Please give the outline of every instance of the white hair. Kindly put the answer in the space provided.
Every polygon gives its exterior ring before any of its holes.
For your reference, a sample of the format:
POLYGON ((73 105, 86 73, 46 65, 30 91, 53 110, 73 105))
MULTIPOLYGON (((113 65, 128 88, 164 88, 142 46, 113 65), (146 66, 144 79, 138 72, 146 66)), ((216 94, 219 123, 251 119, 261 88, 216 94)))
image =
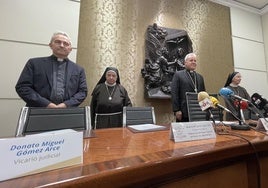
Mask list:
POLYGON ((57 35, 62 35, 65 36, 69 41, 71 45, 71 39, 67 33, 62 31, 58 31, 54 33, 51 38, 50 43, 52 43, 54 39, 57 35))
POLYGON ((192 56, 196 57, 196 54, 194 53, 189 53, 185 56, 184 61, 187 61, 188 58, 192 56))

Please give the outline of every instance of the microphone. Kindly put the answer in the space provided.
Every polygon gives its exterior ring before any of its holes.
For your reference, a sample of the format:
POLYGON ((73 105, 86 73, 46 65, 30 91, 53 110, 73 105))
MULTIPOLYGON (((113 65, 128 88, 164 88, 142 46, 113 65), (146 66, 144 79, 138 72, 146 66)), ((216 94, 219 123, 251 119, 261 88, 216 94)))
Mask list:
POLYGON ((219 92, 219 95, 224 97, 227 98, 231 98, 235 99, 233 104, 239 108, 239 113, 238 111, 239 117, 237 117, 232 113, 231 113, 235 119, 236 118, 239 122, 239 124, 234 124, 230 125, 231 129, 238 130, 250 130, 250 126, 245 123, 244 113, 243 115, 243 109, 246 109, 248 107, 248 103, 251 104, 251 102, 250 101, 239 96, 234 94, 234 93, 231 89, 224 87, 225 88, 221 88, 219 92))
POLYGON ((259 94, 258 93, 254 93, 251 97, 252 101, 255 105, 257 107, 260 109, 263 109, 266 104, 268 104, 268 101, 259 94))
POLYGON ((248 109, 248 103, 245 101, 240 101, 240 109, 243 110, 248 109))
POLYGON ((202 91, 198 93, 198 101, 202 111, 208 110, 209 109, 213 107, 212 101, 211 101, 209 96, 207 92, 202 91))
POLYGON ((234 93, 231 89, 224 87, 225 88, 221 88, 219 92, 220 95, 227 98, 232 98, 236 99, 240 101, 244 101, 251 104, 251 101, 248 100, 239 96, 234 94, 234 93))
POLYGON ((239 116, 241 119, 244 125, 245 123, 246 125, 245 120, 245 119, 243 111, 244 110, 248 108, 248 103, 244 101, 238 101, 238 105, 239 111, 240 111, 239 116))
POLYGON ((233 100, 235 101, 233 102, 235 107, 243 110, 248 109, 248 103, 244 101, 233 100))
POLYGON ((259 94, 258 93, 254 93, 251 97, 251 99, 254 105, 255 106, 260 110, 264 110, 264 114, 263 112, 264 117, 268 117, 268 101, 259 94))
POLYGON ((266 103, 263 99, 261 95, 257 93, 254 93, 251 97, 253 104, 259 109, 263 109, 263 107, 266 103))
POLYGON ((212 108, 214 107, 207 92, 203 91, 202 91, 198 93, 198 97, 196 98, 198 98, 199 106, 200 106, 202 111, 206 111, 207 112, 206 119, 207 120, 211 119, 215 125, 215 121, 213 115, 211 111, 211 107, 212 108))
POLYGON ((218 108, 226 111, 227 112, 232 114, 232 112, 228 109, 225 107, 219 104, 219 101, 217 100, 218 99, 212 96, 210 96, 210 99, 215 107, 219 107, 218 108))
MULTIPOLYGON (((239 122, 242 121, 242 120, 235 115, 232 111, 225 107, 219 104, 219 103, 218 99, 212 96, 210 98, 214 106, 215 106, 223 110, 224 110, 232 115, 235 119, 239 121, 239 122)), ((232 126, 237 126, 235 124, 232 126)))

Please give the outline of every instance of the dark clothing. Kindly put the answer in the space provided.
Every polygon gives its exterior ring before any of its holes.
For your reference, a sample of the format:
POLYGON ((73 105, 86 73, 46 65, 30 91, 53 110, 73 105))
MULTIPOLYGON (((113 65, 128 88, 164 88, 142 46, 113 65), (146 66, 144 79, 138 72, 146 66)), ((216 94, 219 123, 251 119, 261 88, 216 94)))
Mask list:
MULTIPOLYGON (((57 58, 53 55, 52 56, 46 57, 35 58, 29 59, 23 70, 15 87, 18 94, 26 103, 26 106, 33 107, 47 107, 50 102, 57 104, 59 102, 51 100, 51 94, 53 86, 53 62, 57 62, 57 58)), ((63 99, 63 101, 67 107, 78 106, 83 102, 87 95, 87 89, 86 78, 85 73, 83 68, 68 59, 65 59, 66 64, 65 81, 65 89, 63 99)))
POLYGON ((53 62, 53 88, 51 93, 51 97, 50 98, 52 102, 53 100, 55 104, 59 104, 63 102, 64 101, 64 97, 66 78, 65 74, 66 72, 66 62, 62 61, 64 62, 53 62))
POLYGON ((91 106, 91 117, 92 125, 95 125, 95 117, 97 113, 97 121, 96 128, 102 128, 121 127, 123 122, 122 121, 122 115, 123 107, 126 106, 132 106, 130 99, 126 90, 122 85, 118 84, 114 86, 108 86, 104 83, 102 83, 97 85, 93 91, 92 95, 91 106), (108 98, 111 97, 110 99, 108 98))
MULTIPOLYGON (((239 96, 250 101, 251 101, 251 99, 248 93, 245 88, 244 88, 240 86, 235 87, 229 86, 226 87, 230 89, 234 92, 234 94, 239 96)), ((238 117, 239 117, 239 107, 235 105, 235 100, 234 100, 231 98, 224 98, 226 106, 226 108, 230 110, 238 117)), ((233 117, 233 115, 229 113, 226 113, 226 120, 229 121, 237 121, 237 119, 233 117)), ((244 109, 243 111, 245 119, 250 119, 251 113, 248 109, 244 109)))
POLYGON ((116 83, 119 84, 120 84, 120 78, 118 69, 114 67, 107 67, 104 72, 100 79, 96 85, 103 83, 106 81, 106 73, 111 70, 115 72, 117 74, 117 78, 116 83))
POLYGON ((196 78, 196 83, 194 84, 193 82, 195 79, 191 79, 189 71, 185 70, 181 70, 176 72, 173 77, 171 87, 171 95, 173 111, 174 113, 178 111, 182 111, 182 121, 188 121, 188 111, 186 97, 186 92, 195 92, 195 85, 197 90, 196 92, 205 91, 205 86, 203 76, 195 72, 194 73, 194 77, 196 78))
POLYGON ((232 82, 233 79, 236 75, 237 74, 240 72, 232 72, 234 73, 230 73, 227 78, 226 82, 224 86, 225 87, 229 86, 232 82))

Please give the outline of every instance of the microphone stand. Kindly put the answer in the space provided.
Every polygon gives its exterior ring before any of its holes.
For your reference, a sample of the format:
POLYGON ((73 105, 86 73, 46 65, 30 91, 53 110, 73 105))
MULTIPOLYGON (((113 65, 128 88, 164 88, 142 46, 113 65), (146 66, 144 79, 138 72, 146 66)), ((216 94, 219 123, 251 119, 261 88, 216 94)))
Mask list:
POLYGON ((221 109, 219 109, 219 119, 221 123, 223 120, 223 110, 221 109))
POLYGON ((265 112, 262 114, 257 107, 253 104, 252 103, 250 108, 249 106, 249 109, 253 114, 257 116, 258 119, 264 119, 264 121, 268 123, 267 116, 268 118, 267 114, 268 114, 266 111, 267 111, 266 109, 265 112))
POLYGON ((207 117, 206 119, 208 120, 211 119, 214 125, 216 125, 216 123, 212 112, 211 109, 208 109, 207 114, 208 112, 207 117))
POLYGON ((234 124, 230 125, 231 127, 231 129, 236 130, 250 130, 250 126, 249 125, 245 123, 245 120, 244 116, 242 108, 241 110, 240 101, 238 106, 239 110, 238 117, 239 124, 234 124))

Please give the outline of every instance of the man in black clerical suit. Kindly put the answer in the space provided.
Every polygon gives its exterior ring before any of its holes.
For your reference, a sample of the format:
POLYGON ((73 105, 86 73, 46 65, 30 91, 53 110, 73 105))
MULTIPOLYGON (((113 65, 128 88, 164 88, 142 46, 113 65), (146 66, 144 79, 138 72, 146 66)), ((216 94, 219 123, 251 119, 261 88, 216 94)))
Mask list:
POLYGON ((190 53, 185 56, 184 65, 185 65, 185 69, 176 72, 173 77, 171 87, 171 94, 173 110, 177 122, 185 122, 189 121, 188 114, 186 98, 186 92, 193 92, 197 93, 201 91, 205 91, 205 86, 203 76, 198 73, 195 70, 197 66, 196 54, 192 53, 190 53))
POLYGON ((33 58, 29 59, 24 68, 21 74, 15 87, 18 94, 26 103, 26 106, 33 107, 62 108, 78 106, 83 102, 87 95, 87 89, 86 78, 84 69, 67 58, 69 54, 72 50, 71 43, 69 36, 64 32, 58 32, 53 34, 50 41, 49 45, 52 50, 53 54, 48 57, 43 57, 33 58))

